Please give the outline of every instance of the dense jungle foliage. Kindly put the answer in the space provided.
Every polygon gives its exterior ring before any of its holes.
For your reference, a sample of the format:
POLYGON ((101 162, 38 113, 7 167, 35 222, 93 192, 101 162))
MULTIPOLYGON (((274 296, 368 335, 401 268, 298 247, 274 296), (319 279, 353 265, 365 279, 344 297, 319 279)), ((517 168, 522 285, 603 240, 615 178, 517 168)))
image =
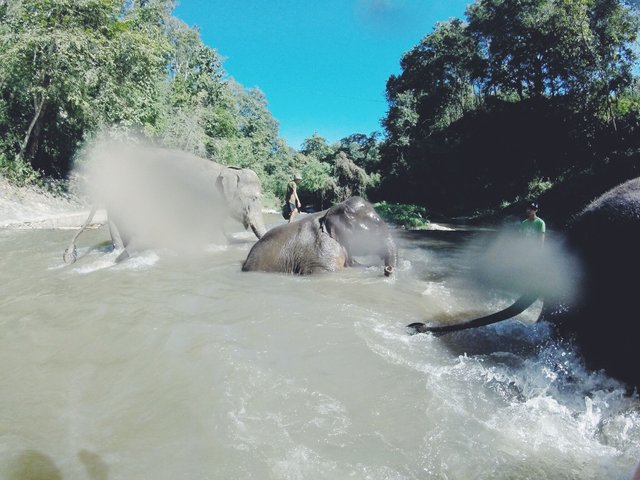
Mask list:
POLYGON ((640 174, 640 85, 637 78, 638 16, 636 6, 616 0, 478 0, 467 8, 466 21, 455 19, 439 24, 401 59, 402 72, 387 81, 389 112, 384 121, 386 135, 378 171, 383 181, 378 195, 387 200, 419 204, 448 215, 468 215, 478 212, 509 210, 512 205, 521 213, 524 200, 540 200, 544 218, 565 218, 598 194, 621 181, 640 174))
POLYGON ((170 0, 0 0, 0 172, 15 183, 42 182, 53 179, 66 180, 83 147, 97 137, 112 136, 120 139, 143 140, 192 152, 226 164, 253 168, 262 179, 267 205, 278 205, 292 174, 303 171, 305 179, 300 188, 306 200, 323 206, 342 199, 354 192, 362 193, 377 180, 355 164, 354 160, 367 161, 376 139, 356 134, 331 147, 320 137, 310 137, 303 152, 292 150, 278 135, 278 124, 269 111, 265 95, 258 89, 246 89, 226 73, 216 50, 203 44, 198 31, 172 15, 175 4, 170 0))
POLYGON ((223 163, 253 168, 262 179, 266 206, 278 206, 293 172, 303 173, 300 193, 304 203, 318 210, 356 193, 381 202, 388 214, 454 215, 518 211, 525 200, 539 198, 545 217, 565 218, 592 197, 626 178, 640 175, 640 84, 637 78, 638 5, 620 0, 478 0, 468 6, 465 20, 455 19, 439 24, 400 60, 401 72, 387 80, 388 111, 381 123, 383 132, 355 133, 332 145, 315 133, 297 151, 280 138, 264 94, 259 89, 243 87, 225 72, 218 52, 202 42, 198 31, 173 16, 174 0, 0 0, 0 173, 15 183, 59 181, 62 186, 84 146, 105 133, 120 138, 143 138, 162 145, 183 149, 223 163), (418 205, 403 209, 397 203, 418 205))

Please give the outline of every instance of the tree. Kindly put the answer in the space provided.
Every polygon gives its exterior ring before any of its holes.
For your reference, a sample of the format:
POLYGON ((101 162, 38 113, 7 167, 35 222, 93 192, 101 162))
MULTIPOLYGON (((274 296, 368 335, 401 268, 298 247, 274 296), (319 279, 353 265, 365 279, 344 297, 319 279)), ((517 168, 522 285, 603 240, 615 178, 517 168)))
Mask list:
POLYGON ((315 132, 312 136, 304 140, 302 144, 301 153, 308 156, 312 156, 321 161, 329 161, 335 150, 328 144, 326 139, 315 132))
POLYGON ((636 16, 618 0, 481 0, 468 7, 469 29, 486 59, 486 67, 480 76, 486 92, 507 97, 514 93, 519 100, 560 95, 570 97, 576 108, 597 104, 609 104, 607 98, 629 84, 631 77, 631 66, 636 59, 631 45, 636 39, 638 27, 636 16))
POLYGON ((169 17, 166 22, 165 32, 171 48, 169 56, 167 86, 163 98, 162 114, 156 127, 155 135, 159 137, 163 144, 189 151, 205 157, 212 149, 213 139, 217 136, 233 135, 238 131, 235 126, 229 128, 228 124, 233 122, 226 113, 224 102, 228 102, 223 79, 224 73, 221 60, 216 51, 203 44, 198 31, 189 27, 183 22, 173 17, 169 17))
POLYGON ((373 172, 377 170, 379 166, 380 156, 380 144, 378 139, 380 136, 380 132, 373 132, 369 135, 361 134, 353 134, 344 138, 339 141, 339 150, 344 152, 356 164, 369 172, 373 172))
POLYGON ((142 124, 153 120, 158 78, 162 74, 165 46, 158 35, 152 35, 159 27, 143 29, 139 12, 143 7, 131 8, 123 14, 122 2, 115 0, 18 0, 8 2, 0 26, 0 61, 4 67, 0 75, 0 93, 6 102, 11 122, 2 126, 7 135, 3 149, 15 158, 16 163, 27 161, 49 173, 61 176, 65 174, 72 154, 85 132, 101 123, 122 122, 142 124))
POLYGON ((419 44, 402 57, 401 63, 402 73, 398 76, 392 75, 387 82, 387 96, 390 106, 390 114, 385 125, 390 131, 392 139, 397 137, 400 144, 405 143, 411 135, 402 134, 406 127, 419 129, 413 134, 429 135, 434 129, 443 128, 460 118, 464 113, 475 107, 474 73, 478 70, 481 60, 475 43, 462 21, 456 19, 446 22, 437 24, 433 32, 422 39, 419 44), (408 112, 403 114, 403 108, 408 112))
POLYGON ((23 2, 11 2, 6 9, 0 29, 0 60, 4 67, 0 76, 0 87, 12 119, 17 121, 16 127, 6 126, 14 143, 20 138, 19 143, 11 146, 17 163, 34 157, 42 142, 44 119, 48 113, 61 122, 85 108, 84 99, 87 88, 92 88, 90 75, 88 86, 85 80, 85 72, 91 72, 91 65, 96 66, 103 52, 102 27, 114 21, 119 10, 118 3, 98 1, 77 3, 66 1, 49 2, 42 0, 27 0, 23 2))
POLYGON ((343 151, 338 152, 333 161, 336 181, 336 185, 333 194, 333 202, 341 202, 354 195, 365 197, 367 196, 367 189, 375 184, 375 179, 368 175, 364 169, 356 165, 343 151))
POLYGON ((444 209, 494 206, 523 195, 536 179, 560 178, 592 168, 595 155, 606 156, 619 149, 614 143, 624 141, 631 149, 636 115, 629 111, 629 88, 635 63, 638 28, 637 13, 619 0, 478 0, 467 8, 467 23, 457 19, 439 25, 416 46, 402 57, 400 74, 387 81, 388 114, 383 121, 387 136, 381 147, 380 169, 384 179, 380 191, 390 200, 436 203, 444 209), (463 198, 452 192, 465 191, 463 198), (622 122, 624 131, 619 131, 618 124, 622 122))
POLYGON ((388 185, 394 184, 400 175, 406 175, 415 161, 428 161, 427 155, 415 154, 415 145, 437 131, 445 128, 476 107, 477 103, 474 75, 482 63, 476 44, 462 21, 456 19, 437 24, 433 32, 422 39, 419 44, 404 55, 401 61, 402 72, 399 76, 392 75, 387 82, 386 92, 390 110, 383 121, 387 134, 381 153, 380 169, 388 185))
POLYGON ((104 129, 120 137, 138 138, 142 136, 149 140, 217 159, 224 163, 253 168, 263 180, 266 194, 274 198, 281 187, 278 180, 288 177, 296 165, 296 154, 278 135, 278 124, 269 111, 265 95, 258 89, 246 89, 225 74, 220 56, 215 50, 203 44, 198 31, 172 16, 175 0, 0 0, 0 99, 0 173, 13 172, 12 178, 33 178, 35 168, 49 175, 65 177, 77 150, 104 129))

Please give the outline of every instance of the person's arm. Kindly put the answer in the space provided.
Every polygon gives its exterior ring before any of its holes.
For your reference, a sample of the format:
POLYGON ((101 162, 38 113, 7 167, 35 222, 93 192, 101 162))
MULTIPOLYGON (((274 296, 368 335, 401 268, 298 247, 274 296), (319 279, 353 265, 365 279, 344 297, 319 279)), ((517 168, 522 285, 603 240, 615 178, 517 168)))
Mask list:
POLYGON ((301 208, 301 203, 298 196, 297 191, 297 184, 294 188, 294 194, 296 202, 297 207, 300 208, 301 208))

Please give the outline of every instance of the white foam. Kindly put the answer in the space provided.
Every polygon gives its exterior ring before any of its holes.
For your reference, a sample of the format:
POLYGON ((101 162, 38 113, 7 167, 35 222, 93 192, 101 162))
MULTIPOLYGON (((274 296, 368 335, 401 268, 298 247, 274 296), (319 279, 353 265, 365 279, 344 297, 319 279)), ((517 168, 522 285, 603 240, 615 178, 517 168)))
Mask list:
POLYGON ((116 259, 121 252, 115 251, 100 256, 91 262, 74 268, 72 272, 83 275, 109 268, 113 268, 119 270, 144 270, 156 264, 160 257, 155 251, 149 250, 130 254, 131 256, 127 259, 116 263, 116 259))

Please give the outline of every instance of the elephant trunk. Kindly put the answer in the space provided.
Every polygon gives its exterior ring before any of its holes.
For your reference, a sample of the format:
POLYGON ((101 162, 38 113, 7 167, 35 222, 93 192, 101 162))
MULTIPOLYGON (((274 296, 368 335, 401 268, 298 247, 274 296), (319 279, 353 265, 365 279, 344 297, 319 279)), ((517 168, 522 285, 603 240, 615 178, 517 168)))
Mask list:
POLYGON ((384 272, 385 276, 390 276, 394 271, 397 265, 397 248, 395 243, 390 233, 387 233, 384 243, 382 258, 383 258, 385 267, 384 272))
POLYGON ((266 232, 266 228, 263 220, 261 214, 257 214, 247 220, 247 224, 251 229, 257 238, 260 239, 266 232))
POLYGON ((423 323, 413 323, 407 326, 415 331, 415 333, 423 333, 430 332, 436 334, 442 334, 462 330, 490 325, 499 322, 510 319, 521 313, 532 305, 540 296, 536 293, 529 293, 521 296, 510 306, 498 312, 482 317, 451 325, 428 326, 423 323))

